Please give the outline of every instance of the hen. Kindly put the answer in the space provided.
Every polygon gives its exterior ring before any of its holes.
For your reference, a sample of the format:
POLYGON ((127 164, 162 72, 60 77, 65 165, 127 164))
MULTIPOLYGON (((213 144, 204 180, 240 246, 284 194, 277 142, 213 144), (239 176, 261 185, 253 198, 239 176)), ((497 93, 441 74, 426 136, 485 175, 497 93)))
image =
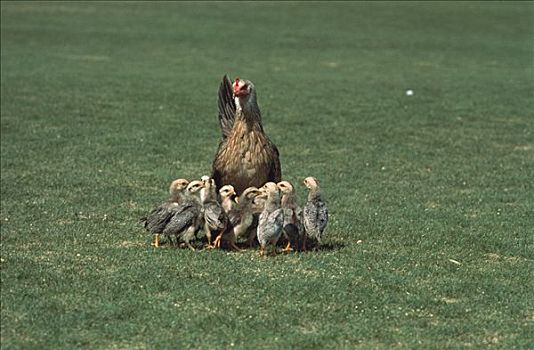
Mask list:
POLYGON ((267 182, 279 182, 281 178, 281 168, 278 150, 265 133, 263 129, 260 110, 257 103, 256 90, 252 82, 236 78, 234 83, 225 75, 221 83, 218 94, 219 121, 222 135, 212 166, 212 177, 215 181, 218 188, 226 184, 232 184, 238 196, 248 187, 260 187, 267 182))

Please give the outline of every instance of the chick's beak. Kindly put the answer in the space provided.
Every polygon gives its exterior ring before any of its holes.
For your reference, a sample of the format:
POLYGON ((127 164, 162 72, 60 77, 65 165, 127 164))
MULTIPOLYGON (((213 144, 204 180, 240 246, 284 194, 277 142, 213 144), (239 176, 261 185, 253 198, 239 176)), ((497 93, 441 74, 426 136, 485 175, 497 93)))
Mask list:
POLYGON ((261 189, 260 189, 258 194, 256 198, 267 198, 268 196, 267 190, 263 188, 261 189))

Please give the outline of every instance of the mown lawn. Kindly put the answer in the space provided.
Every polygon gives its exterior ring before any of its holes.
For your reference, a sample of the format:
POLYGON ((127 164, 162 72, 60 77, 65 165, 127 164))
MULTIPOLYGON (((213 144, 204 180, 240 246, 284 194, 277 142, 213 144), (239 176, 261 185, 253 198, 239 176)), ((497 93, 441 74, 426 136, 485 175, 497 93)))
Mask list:
POLYGON ((534 348, 534 6, 532 2, 446 3, 226 3, 161 3, 1 2, 1 349, 104 349, 223 348, 257 349, 534 348), (176 177, 197 178, 209 172, 219 136, 216 98, 219 81, 224 73, 252 80, 256 85, 266 131, 279 148, 285 178, 296 183, 301 202, 306 198, 302 178, 312 175, 321 180, 331 213, 323 250, 261 259, 255 250, 242 253, 153 248, 137 220, 165 197, 169 182, 176 177))

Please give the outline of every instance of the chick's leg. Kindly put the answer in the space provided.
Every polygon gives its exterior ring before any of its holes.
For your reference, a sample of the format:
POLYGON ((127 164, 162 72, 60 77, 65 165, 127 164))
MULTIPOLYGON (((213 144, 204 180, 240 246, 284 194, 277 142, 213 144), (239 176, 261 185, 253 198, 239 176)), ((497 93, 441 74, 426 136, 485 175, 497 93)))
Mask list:
POLYGON ((160 234, 155 234, 154 237, 154 242, 152 244, 153 246, 158 247, 160 246, 160 234))
POLYGON ((223 229, 218 233, 217 240, 218 238, 217 243, 217 248, 220 248, 221 242, 223 235, 224 229, 223 229))
POLYGON ((291 247, 291 241, 289 240, 287 240, 287 244, 285 248, 281 250, 283 251, 281 252, 288 253, 294 249, 292 248, 291 247))
POLYGON ((248 245, 251 249, 254 245, 254 243, 256 236, 257 238, 257 234, 256 230, 250 230, 249 236, 247 242, 248 245))
POLYGON ((213 248, 220 248, 220 247, 222 236, 220 233, 215 239, 213 243, 212 249, 213 248))
POLYGON ((240 252, 241 250, 236 244, 236 237, 233 232, 230 232, 228 235, 228 241, 231 248, 235 251, 236 251, 240 252))
POLYGON ((214 245, 212 245, 211 238, 212 238, 211 231, 209 228, 207 223, 204 224, 204 229, 205 233, 208 243, 207 248, 210 249, 214 248, 214 245))
POLYGON ((273 245, 272 243, 272 249, 271 254, 272 256, 276 256, 277 254, 276 241, 273 245))
POLYGON ((191 245, 190 240, 194 237, 195 231, 195 227, 189 227, 183 236, 183 239, 188 248, 189 248, 194 251, 195 251, 195 248, 191 245))

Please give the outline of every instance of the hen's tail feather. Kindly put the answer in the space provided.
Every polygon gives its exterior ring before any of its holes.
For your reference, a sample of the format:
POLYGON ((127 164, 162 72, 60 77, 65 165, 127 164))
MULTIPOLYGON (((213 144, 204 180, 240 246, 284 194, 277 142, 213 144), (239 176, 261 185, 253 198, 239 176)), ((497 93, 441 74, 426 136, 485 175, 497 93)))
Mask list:
POLYGON ((232 83, 228 76, 224 75, 218 91, 218 99, 219 121, 223 139, 227 137, 232 129, 235 117, 236 109, 235 102, 233 98, 232 83))

